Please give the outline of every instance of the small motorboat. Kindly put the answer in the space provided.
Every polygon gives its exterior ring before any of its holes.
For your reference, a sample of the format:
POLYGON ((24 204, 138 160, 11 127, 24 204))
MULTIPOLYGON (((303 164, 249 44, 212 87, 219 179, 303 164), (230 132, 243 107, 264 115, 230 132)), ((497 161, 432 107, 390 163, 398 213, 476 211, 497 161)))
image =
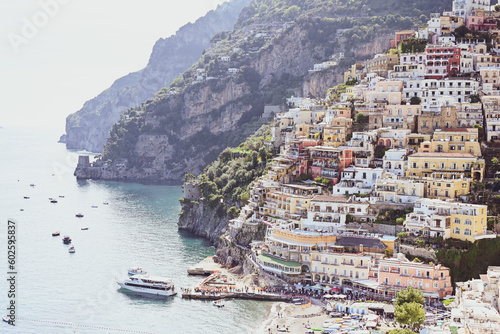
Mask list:
POLYGON ((20 211, 24 211, 23 207, 22 209, 21 207, 20 211))
POLYGON ((52 236, 59 236, 60 234, 60 232, 58 231, 54 232, 53 231, 52 236))
POLYGON ((75 216, 79 218, 81 218, 85 216, 81 213, 77 213, 75 216))
POLYGON ((109 203, 107 202, 103 202, 103 205, 109 205, 109 203))
POLYGON ((81 230, 87 230, 90 228, 86 227, 82 227, 81 230))
POLYGON ((63 195, 59 195, 59 198, 64 198, 66 196, 63 195))
POLYGON ((142 275, 146 275, 147 273, 143 268, 139 267, 133 267, 128 269, 128 275, 131 276, 139 274, 142 275))
POLYGON ((71 246, 68 250, 69 253, 75 253, 75 247, 73 246, 71 246))
POLYGON ((35 187, 35 184, 31 183, 33 184, 30 184, 31 187, 35 187))
POLYGON ((27 196, 22 197, 25 199, 31 199, 29 198, 31 197, 27 196))
POLYGON ((215 302, 214 300, 212 304, 217 307, 221 308, 225 306, 224 303, 223 304, 220 300, 216 300, 215 302))
POLYGON ((70 236, 66 235, 65 235, 62 240, 63 240, 64 245, 65 244, 69 244, 71 243, 71 239, 70 236))
POLYGON ((91 208, 98 208, 98 206, 94 205, 92 205, 91 208))
POLYGON ((54 199, 50 200, 51 203, 58 203, 58 201, 54 199))

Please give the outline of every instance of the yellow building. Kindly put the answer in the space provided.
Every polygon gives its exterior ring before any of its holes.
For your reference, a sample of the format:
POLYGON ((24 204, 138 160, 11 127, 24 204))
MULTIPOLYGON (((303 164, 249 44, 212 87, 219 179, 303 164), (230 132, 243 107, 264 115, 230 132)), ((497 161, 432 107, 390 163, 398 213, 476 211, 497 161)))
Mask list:
POLYGON ((430 141, 432 135, 428 134, 411 133, 407 135, 407 147, 410 149, 417 151, 420 147, 421 142, 430 141))
POLYGON ((414 212, 407 214, 404 224, 406 230, 413 232, 419 231, 425 235, 433 237, 453 238, 463 240, 473 241, 484 238, 496 238, 495 234, 487 234, 487 206, 483 205, 469 204, 457 202, 452 202, 435 199, 422 198, 415 202, 414 212))
POLYGON ((455 31, 455 29, 460 27, 464 25, 464 18, 457 16, 441 16, 440 20, 441 26, 441 34, 446 35, 450 34, 455 31))
POLYGON ((455 129, 450 129, 436 130, 432 138, 432 142, 423 142, 418 151, 420 153, 445 152, 443 153, 469 153, 477 157, 482 157, 479 141, 478 143, 478 128, 457 128, 455 129))
POLYGON ((323 132, 323 141, 322 145, 326 146, 330 146, 337 147, 345 145, 347 135, 352 132, 352 120, 353 119, 342 117, 332 119, 331 124, 326 127, 323 132))
POLYGON ((453 179, 461 176, 470 177, 477 181, 482 182, 484 171, 484 160, 479 159, 470 153, 443 153, 431 152, 429 153, 416 153, 409 156, 406 176, 410 178, 425 178, 429 177, 438 178, 453 179))
POLYGON ((452 238, 474 242, 475 236, 484 235, 486 234, 487 224, 487 205, 459 205, 459 206, 452 208, 450 218, 451 225, 450 230, 450 237, 452 238))
POLYGON ((260 213, 262 215, 267 215, 284 219, 299 219, 307 214, 307 210, 309 209, 310 197, 270 190, 267 194, 265 202, 263 206, 259 207, 260 213))
POLYGON ((439 179, 429 178, 422 181, 425 183, 427 191, 427 198, 436 198, 444 200, 451 199, 457 199, 458 197, 467 195, 470 191, 471 179, 460 177, 462 178, 450 179, 439 179))

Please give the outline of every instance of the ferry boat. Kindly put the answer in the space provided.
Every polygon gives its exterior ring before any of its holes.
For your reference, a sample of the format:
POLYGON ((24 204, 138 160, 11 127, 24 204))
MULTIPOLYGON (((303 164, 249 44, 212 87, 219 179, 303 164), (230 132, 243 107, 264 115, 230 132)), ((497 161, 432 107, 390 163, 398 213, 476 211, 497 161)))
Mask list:
POLYGON ((66 235, 65 235, 63 239, 63 243, 65 244, 69 244, 71 243, 71 239, 70 236, 66 235))
POLYGON ((121 282, 117 281, 121 288, 134 292, 140 293, 151 294, 159 296, 173 296, 176 294, 172 280, 169 278, 165 278, 156 276, 144 275, 139 275, 139 274, 130 277, 121 282))
POLYGON ((75 247, 73 246, 71 246, 68 250, 69 253, 75 253, 75 247))
POLYGON ((143 268, 139 267, 133 267, 128 269, 128 275, 131 276, 139 274, 142 275, 146 275, 147 273, 143 268))

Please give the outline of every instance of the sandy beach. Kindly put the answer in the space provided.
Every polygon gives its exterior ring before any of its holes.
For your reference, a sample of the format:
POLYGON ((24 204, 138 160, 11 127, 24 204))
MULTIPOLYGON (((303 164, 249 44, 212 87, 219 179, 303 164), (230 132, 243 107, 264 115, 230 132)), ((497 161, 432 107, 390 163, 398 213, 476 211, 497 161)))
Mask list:
POLYGON ((305 333, 308 328, 321 327, 324 321, 331 318, 328 316, 323 307, 313 305, 304 309, 303 306, 286 303, 274 303, 271 307, 269 316, 253 333, 257 334, 272 333, 281 333, 288 328, 288 333, 305 333), (282 331, 278 331, 279 328, 282 331))

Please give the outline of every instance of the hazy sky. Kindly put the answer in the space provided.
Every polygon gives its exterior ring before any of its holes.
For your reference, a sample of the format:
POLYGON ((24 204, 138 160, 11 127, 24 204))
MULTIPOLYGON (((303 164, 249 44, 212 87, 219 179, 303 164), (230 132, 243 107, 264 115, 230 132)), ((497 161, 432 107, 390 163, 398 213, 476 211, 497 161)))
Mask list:
POLYGON ((171 36, 184 24, 194 21, 227 0, 183 0, 179 1, 145 0, 140 1, 122 0, 1 0, 0 5, 0 126, 19 125, 38 125, 56 127, 63 134, 66 116, 80 109, 84 102, 94 97, 111 85, 114 80, 130 72, 136 71, 146 66, 153 46, 157 39, 171 36))

